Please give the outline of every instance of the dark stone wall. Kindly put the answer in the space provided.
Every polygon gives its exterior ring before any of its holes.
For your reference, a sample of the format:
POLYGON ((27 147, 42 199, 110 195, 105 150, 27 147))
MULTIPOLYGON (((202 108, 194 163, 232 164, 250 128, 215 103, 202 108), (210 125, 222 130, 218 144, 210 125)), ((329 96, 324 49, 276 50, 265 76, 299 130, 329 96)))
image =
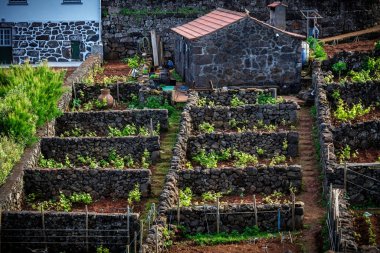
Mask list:
POLYGON ((221 89, 217 89, 213 91, 203 91, 191 94, 194 96, 198 96, 198 98, 204 98, 208 101, 211 101, 215 103, 215 105, 227 106, 231 106, 231 101, 235 96, 240 100, 245 102, 245 104, 253 104, 257 103, 257 98, 259 93, 260 93, 274 97, 276 92, 276 89, 256 89, 231 89, 225 90, 221 89))
POLYGON ((58 136, 66 131, 70 131, 76 128, 80 129, 84 132, 96 132, 98 135, 107 136, 109 132, 109 127, 121 129, 125 127, 128 124, 134 124, 138 127, 150 127, 150 118, 152 121, 154 130, 159 123, 160 129, 164 131, 168 130, 168 110, 145 109, 145 110, 110 111, 73 112, 65 113, 60 117, 56 119, 56 135, 58 136))
POLYGON ((100 42, 99 31, 100 33, 99 23, 94 21, 78 21, 74 22, 36 22, 30 23, 26 22, 12 23, 1 23, 0 25, 7 25, 12 28, 12 35, 13 59, 14 63, 23 63, 28 57, 32 63, 36 63, 42 60, 46 60, 50 62, 64 62, 73 61, 71 49, 71 41, 80 41, 80 59, 74 59, 77 60, 83 61, 88 57, 92 50, 92 47, 100 42))
POLYGON ((178 171, 179 180, 178 182, 178 186, 181 190, 189 186, 193 193, 199 195, 209 191, 218 192, 225 192, 231 190, 233 194, 253 194, 257 193, 270 194, 275 191, 279 191, 285 193, 289 193, 289 187, 295 187, 299 191, 301 190, 302 178, 302 174, 301 167, 296 165, 286 166, 275 166, 271 167, 263 165, 256 167, 248 167, 243 169, 228 167, 230 168, 204 169, 197 168, 193 170, 182 170, 178 171))
POLYGON ((218 133, 204 134, 196 136, 189 136, 187 150, 188 159, 198 154, 202 148, 208 152, 215 151, 217 152, 223 149, 229 148, 248 153, 257 155, 256 151, 256 147, 261 148, 265 150, 264 157, 271 157, 275 154, 282 154, 286 156, 293 157, 298 155, 299 134, 296 132, 283 132, 266 133, 244 132, 240 133, 218 133), (283 149, 283 142, 288 141, 288 146, 286 150, 283 149))
MULTIPOLYGON (((187 228, 190 234, 203 233, 216 233, 216 216, 217 206, 194 206, 196 207, 181 208, 180 215, 180 224, 187 228), (214 213, 214 215, 209 215, 209 213, 214 213)), ((229 205, 222 205, 220 208, 220 231, 226 232, 230 232, 234 231, 243 232, 245 227, 253 227, 255 224, 255 218, 253 204, 231 204, 229 205)), ((291 229, 292 225, 292 218, 291 205, 272 204, 272 205, 257 205, 258 215, 258 227, 266 231, 277 231, 278 223, 278 214, 277 210, 280 209, 281 216, 280 225, 282 231, 291 229)), ((295 229, 302 228, 303 224, 304 208, 302 202, 297 202, 295 206, 295 229)), ((167 216, 175 216, 177 212, 177 208, 167 210, 167 216)))
POLYGON ((227 129, 231 128, 229 121, 234 119, 238 122, 247 122, 248 127, 251 127, 261 120, 266 124, 280 124, 284 121, 287 123, 293 124, 297 122, 297 113, 298 105, 292 101, 287 103, 283 103, 272 105, 247 105, 236 107, 201 107, 195 106, 191 108, 190 113, 194 130, 198 130, 199 125, 204 122, 212 123, 216 128, 227 129))
POLYGON ((123 157, 129 155, 131 155, 134 160, 140 160, 145 149, 147 149, 150 153, 159 151, 160 149, 159 136, 145 137, 136 136, 138 137, 128 137, 106 138, 101 137, 69 138, 59 138, 55 137, 49 138, 41 138, 41 154, 48 159, 52 158, 60 162, 64 162, 67 154, 71 162, 72 161, 76 161, 78 155, 94 157, 99 160, 103 159, 107 159, 111 150, 115 150, 117 154, 123 157))
POLYGON ((211 80, 216 87, 240 85, 255 85, 259 86, 270 85, 278 87, 281 93, 297 93, 300 89, 301 57, 301 39, 293 37, 267 26, 257 22, 250 18, 245 18, 213 33, 195 40, 182 40, 178 35, 175 47, 175 59, 176 69, 190 86, 195 82, 195 87, 208 87, 211 80))
POLYGON ((349 124, 342 124, 338 127, 333 128, 334 147, 338 148, 343 148, 346 144, 350 146, 352 150, 359 149, 380 148, 380 120, 374 120, 376 121, 365 122, 361 122, 353 125, 349 124))
POLYGON ((60 191, 64 192, 66 195, 70 195, 74 193, 83 192, 89 193, 95 200, 102 198, 127 198, 129 193, 134 187, 137 182, 140 186, 140 191, 143 196, 148 196, 150 192, 151 180, 151 171, 144 169, 121 170, 109 169, 26 169, 24 172, 24 194, 36 193, 45 199, 49 199, 59 195, 60 191))
MULTIPOLYGON (((2 252, 29 252, 27 248, 36 249, 45 249, 44 239, 42 231, 42 216, 40 212, 21 211, 23 212, 3 212, 2 217, 2 227, 1 240, 2 252)), ((47 245, 49 252, 86 252, 86 213, 72 212, 73 213, 59 212, 45 212, 44 215, 47 245)), ((124 252, 127 241, 127 215, 115 214, 110 214, 88 213, 88 240, 89 252, 95 252, 97 247, 101 245, 110 249, 110 252, 124 252)), ((139 232, 139 215, 132 213, 129 218, 130 222, 130 238, 134 238, 134 232, 139 232)))
MULTIPOLYGON (((137 52, 138 42, 143 36, 150 36, 149 31, 155 29, 164 41, 165 49, 169 50, 173 53, 174 45, 174 38, 170 28, 186 23, 218 7, 222 7, 227 9, 244 12, 245 9, 249 10, 251 15, 263 21, 269 20, 269 11, 266 6, 274 1, 262 0, 222 0, 218 1, 214 0, 179 0, 157 1, 145 0, 141 1, 133 0, 128 1, 116 0, 102 0, 103 12, 103 38, 106 57, 111 59, 122 58, 137 52), (143 11, 141 15, 121 15, 120 10, 124 7, 135 10, 164 10, 173 11, 173 14, 166 13, 153 15, 143 11), (195 11, 182 14, 178 12, 179 8, 192 7, 195 11)), ((380 21, 380 3, 375 0, 342 0, 332 1, 324 0, 320 1, 312 0, 287 0, 288 5, 286 18, 287 30, 293 32, 306 34, 306 22, 299 10, 312 9, 317 9, 323 18, 318 21, 321 27, 321 36, 326 37, 352 31, 363 29, 374 25, 380 21)), ((166 56, 173 56, 170 52, 166 56)))

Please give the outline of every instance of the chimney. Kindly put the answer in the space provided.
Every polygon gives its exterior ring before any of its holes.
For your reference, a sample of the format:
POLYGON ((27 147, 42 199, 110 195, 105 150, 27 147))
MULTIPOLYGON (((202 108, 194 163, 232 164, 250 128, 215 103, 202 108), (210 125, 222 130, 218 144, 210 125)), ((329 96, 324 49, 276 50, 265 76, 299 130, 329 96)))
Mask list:
POLYGON ((286 28, 286 7, 288 6, 280 1, 277 1, 272 3, 267 6, 269 9, 270 13, 270 17, 269 24, 283 30, 287 29, 286 28))

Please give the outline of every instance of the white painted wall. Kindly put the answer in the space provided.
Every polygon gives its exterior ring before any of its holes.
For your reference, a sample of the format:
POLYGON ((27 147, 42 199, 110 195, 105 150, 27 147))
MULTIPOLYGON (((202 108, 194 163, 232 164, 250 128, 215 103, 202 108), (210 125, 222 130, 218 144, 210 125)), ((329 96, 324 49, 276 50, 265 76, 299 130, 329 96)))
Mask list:
POLYGON ((62 4, 63 0, 28 0, 28 5, 8 5, 9 1, 7 0, 0 0, 0 21, 5 18, 5 22, 45 22, 49 21, 53 22, 68 21, 100 21, 101 13, 100 0, 82 0, 82 4, 62 4))

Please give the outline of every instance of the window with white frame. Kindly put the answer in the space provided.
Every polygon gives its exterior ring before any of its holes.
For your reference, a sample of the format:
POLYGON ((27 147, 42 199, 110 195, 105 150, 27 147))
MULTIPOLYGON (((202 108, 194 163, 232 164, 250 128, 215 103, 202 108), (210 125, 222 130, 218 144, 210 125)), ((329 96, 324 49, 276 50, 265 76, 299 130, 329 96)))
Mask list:
POLYGON ((11 28, 0 28, 0 46, 3 47, 7 47, 11 46, 11 28))
POLYGON ((63 0, 62 4, 82 4, 82 1, 80 0, 63 0))
POLYGON ((9 5, 27 5, 27 0, 9 0, 9 5))

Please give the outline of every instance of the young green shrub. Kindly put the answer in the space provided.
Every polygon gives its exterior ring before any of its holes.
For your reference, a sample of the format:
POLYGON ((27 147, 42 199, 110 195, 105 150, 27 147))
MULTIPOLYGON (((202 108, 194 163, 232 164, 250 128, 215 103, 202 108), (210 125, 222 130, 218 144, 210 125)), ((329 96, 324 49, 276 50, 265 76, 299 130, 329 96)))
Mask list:
POLYGON ((342 163, 346 161, 348 161, 352 158, 356 158, 358 155, 358 150, 352 151, 350 146, 348 145, 346 145, 343 149, 339 150, 338 153, 339 162, 342 163))
POLYGON ((233 151, 233 155, 235 159, 234 164, 237 168, 243 168, 250 164, 256 165, 258 162, 258 160, 256 156, 248 153, 237 151, 233 151))
POLYGON ((141 196, 140 187, 138 183, 136 183, 133 189, 133 190, 128 193, 128 199, 127 199, 129 204, 131 205, 131 204, 139 202, 141 200, 141 196))
POLYGON ((73 193, 70 197, 70 201, 73 203, 82 203, 87 205, 91 204, 93 200, 92 199, 91 195, 87 193, 73 193))
POLYGON ((214 125, 207 122, 204 122, 200 124, 199 127, 200 131, 203 133, 210 133, 214 132, 214 125))
POLYGON ((244 101, 240 100, 237 96, 238 95, 233 95, 233 98, 231 100, 231 106, 234 107, 243 106, 245 104, 244 101))
POLYGON ((338 61, 338 62, 332 65, 332 69, 333 71, 338 73, 338 78, 340 81, 342 71, 348 70, 347 69, 347 64, 343 61, 338 61))
POLYGON ((271 161, 269 165, 269 166, 273 166, 284 163, 286 162, 286 158, 285 155, 281 155, 277 154, 273 157, 272 157, 271 161))
POLYGON ((345 122, 350 121, 367 114, 371 112, 372 107, 365 108, 361 103, 355 104, 350 108, 346 103, 344 103, 342 99, 339 99, 337 104, 337 108, 334 113, 334 117, 339 121, 341 121, 345 122))
POLYGON ((211 201, 212 202, 216 202, 217 200, 217 198, 221 198, 222 197, 222 193, 220 192, 215 192, 217 193, 210 191, 208 192, 206 192, 202 194, 202 200, 205 202, 211 201))
POLYGON ((380 41, 379 39, 376 43, 375 41, 375 50, 380 50, 380 41))
POLYGON ((149 152, 146 148, 143 153, 143 155, 141 161, 141 167, 145 169, 148 169, 150 165, 150 157, 151 157, 149 152))
POLYGON ((191 189, 188 187, 184 189, 185 190, 180 189, 179 194, 179 202, 181 207, 187 207, 191 205, 192 196, 193 196, 191 189))
POLYGON ((197 162, 202 166, 208 169, 217 167, 218 160, 218 156, 215 152, 211 152, 207 154, 206 153, 204 149, 202 149, 197 155, 193 157, 193 160, 197 162))

